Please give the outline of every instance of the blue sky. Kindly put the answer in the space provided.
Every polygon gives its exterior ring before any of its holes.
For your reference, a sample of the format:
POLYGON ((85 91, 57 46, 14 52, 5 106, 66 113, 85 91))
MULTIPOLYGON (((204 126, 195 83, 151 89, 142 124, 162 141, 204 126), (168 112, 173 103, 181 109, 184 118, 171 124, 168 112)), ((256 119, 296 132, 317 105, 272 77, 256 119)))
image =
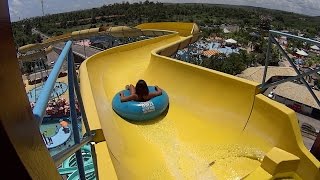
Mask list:
MULTIPOLYGON (((277 9, 304 14, 316 16, 320 16, 320 0, 192 0, 172 0, 174 1, 166 0, 157 0, 163 2, 197 2, 202 3, 223 4, 246 5, 252 6, 263 7, 273 9, 277 9)), ((95 7, 99 7, 105 4, 111 4, 117 2, 123 2, 123 0, 44 0, 44 8, 45 14, 51 14, 64 12, 82 9, 86 9, 95 7)), ((42 16, 41 4, 41 0, 9 0, 9 6, 11 18, 12 21, 16 21, 20 19, 37 16, 42 16)), ((128 0, 128 2, 137 2, 140 0, 128 0)))

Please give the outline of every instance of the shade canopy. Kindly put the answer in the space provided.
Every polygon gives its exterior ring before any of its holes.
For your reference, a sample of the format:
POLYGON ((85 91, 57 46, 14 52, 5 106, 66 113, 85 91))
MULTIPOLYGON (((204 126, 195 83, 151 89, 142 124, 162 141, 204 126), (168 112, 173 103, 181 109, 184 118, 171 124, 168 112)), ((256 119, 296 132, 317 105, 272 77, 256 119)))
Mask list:
POLYGON ((215 50, 206 50, 208 51, 203 51, 203 53, 202 54, 207 57, 211 57, 212 56, 221 53, 219 51, 215 50))
POLYGON ((224 28, 223 31, 225 33, 230 33, 230 31, 228 29, 224 28))
POLYGON ((316 50, 320 50, 320 48, 318 46, 314 45, 310 47, 311 49, 316 50))
POLYGON ((308 55, 305 51, 301 50, 299 50, 295 53, 303 56, 308 56, 308 55))
POLYGON ((236 44, 238 42, 236 40, 232 39, 228 39, 224 41, 227 43, 236 44))

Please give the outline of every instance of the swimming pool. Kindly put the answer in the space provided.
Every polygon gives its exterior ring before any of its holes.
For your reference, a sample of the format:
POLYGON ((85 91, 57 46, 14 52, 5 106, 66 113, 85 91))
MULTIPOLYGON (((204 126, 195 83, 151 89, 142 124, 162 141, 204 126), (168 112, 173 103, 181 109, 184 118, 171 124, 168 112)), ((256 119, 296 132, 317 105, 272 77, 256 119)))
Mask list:
MULTIPOLYGON (((61 82, 56 82, 54 86, 53 90, 51 94, 50 99, 56 98, 61 95, 65 93, 67 91, 68 87, 69 86, 65 83, 61 82)), ((44 84, 34 88, 27 93, 27 95, 30 103, 31 102, 36 102, 39 97, 40 94, 43 86, 44 84)))
POLYGON ((186 62, 194 62, 194 63, 199 65, 202 63, 203 59, 202 55, 201 57, 202 51, 209 50, 216 50, 224 54, 229 55, 233 53, 239 53, 239 48, 232 48, 227 46, 223 47, 221 47, 221 43, 215 42, 197 42, 189 46, 189 52, 187 48, 182 49, 177 51, 176 55, 172 57, 186 62))
POLYGON ((221 53, 228 55, 232 53, 237 53, 239 52, 239 48, 232 49, 232 48, 227 46, 223 47, 221 47, 221 44, 217 42, 202 43, 198 42, 200 43, 196 43, 196 45, 199 49, 201 47, 205 47, 209 50, 217 50, 221 53))

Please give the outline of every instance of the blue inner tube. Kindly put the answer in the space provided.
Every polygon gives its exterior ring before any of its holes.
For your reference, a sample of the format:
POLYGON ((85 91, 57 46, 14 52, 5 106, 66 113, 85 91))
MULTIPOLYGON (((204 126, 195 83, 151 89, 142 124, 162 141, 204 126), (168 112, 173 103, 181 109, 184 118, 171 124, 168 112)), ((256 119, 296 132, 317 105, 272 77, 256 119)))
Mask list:
MULTIPOLYGON (((144 102, 131 101, 125 102, 121 102, 120 97, 120 92, 115 95, 112 102, 112 105, 115 112, 122 117, 128 120, 139 121, 144 121, 153 119, 157 117, 165 111, 168 106, 169 102, 169 99, 167 94, 163 89, 162 91, 162 95, 155 97, 148 101, 144 102)), ((156 91, 154 86, 148 86, 149 92, 154 92, 156 91)), ((124 90, 124 94, 125 96, 129 96, 130 95, 130 91, 128 90, 124 90)))

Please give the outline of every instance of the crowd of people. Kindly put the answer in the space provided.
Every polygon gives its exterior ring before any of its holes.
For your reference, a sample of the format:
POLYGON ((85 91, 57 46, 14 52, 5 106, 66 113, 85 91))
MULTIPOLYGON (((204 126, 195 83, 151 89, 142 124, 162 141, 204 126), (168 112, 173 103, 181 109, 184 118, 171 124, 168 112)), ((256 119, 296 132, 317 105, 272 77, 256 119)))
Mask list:
MULTIPOLYGON (((53 117, 55 117, 68 116, 70 113, 70 105, 68 101, 66 99, 62 98, 57 98, 55 99, 49 100, 48 105, 46 109, 46 115, 53 117)), ((78 114, 80 111, 78 101, 76 101, 76 110, 78 114)), ((34 108, 35 104, 36 103, 32 102, 30 104, 32 109, 34 108)))

